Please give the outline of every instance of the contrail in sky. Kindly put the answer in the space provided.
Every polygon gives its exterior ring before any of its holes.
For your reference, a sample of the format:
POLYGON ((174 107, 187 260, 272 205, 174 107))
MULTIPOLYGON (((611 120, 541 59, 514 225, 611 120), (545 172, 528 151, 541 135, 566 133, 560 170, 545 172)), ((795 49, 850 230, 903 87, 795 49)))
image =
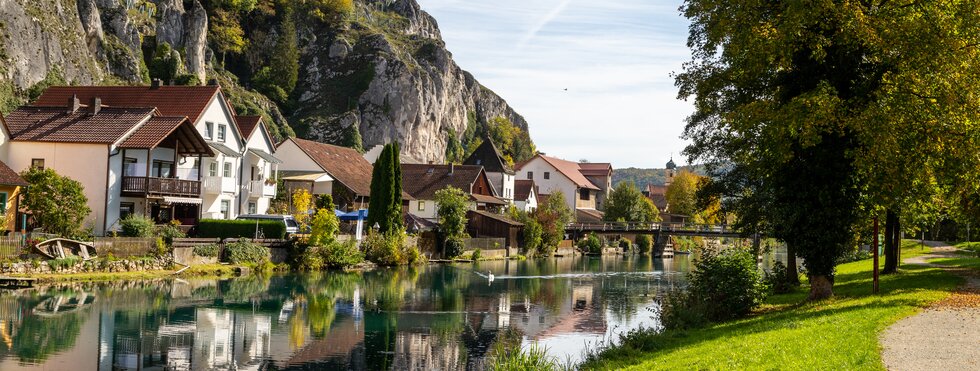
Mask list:
POLYGON ((546 15, 542 18, 530 29, 528 31, 518 44, 518 49, 522 49, 526 44, 536 36, 539 31, 540 31, 564 11, 565 8, 570 4, 572 0, 564 0, 554 8, 546 15))

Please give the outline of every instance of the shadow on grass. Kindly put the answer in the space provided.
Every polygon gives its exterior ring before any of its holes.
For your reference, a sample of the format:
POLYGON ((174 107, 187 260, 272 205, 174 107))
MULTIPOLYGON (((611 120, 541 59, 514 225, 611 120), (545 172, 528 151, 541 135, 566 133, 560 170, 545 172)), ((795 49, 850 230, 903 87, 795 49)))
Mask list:
POLYGON ((712 325, 706 328, 658 333, 647 330, 633 331, 620 339, 620 345, 598 350, 589 356, 581 369, 602 369, 626 367, 639 364, 699 343, 728 338, 738 342, 739 337, 762 333, 823 326, 835 326, 843 321, 868 318, 871 312, 896 314, 873 320, 859 330, 873 332, 894 320, 902 308, 921 307, 941 298, 941 292, 957 286, 963 280, 939 269, 913 265, 904 265, 899 273, 881 276, 879 295, 872 294, 871 261, 867 261, 868 271, 840 274, 835 278, 835 298, 818 302, 805 302, 807 294, 805 287, 791 293, 771 297, 762 311, 744 319, 712 325))

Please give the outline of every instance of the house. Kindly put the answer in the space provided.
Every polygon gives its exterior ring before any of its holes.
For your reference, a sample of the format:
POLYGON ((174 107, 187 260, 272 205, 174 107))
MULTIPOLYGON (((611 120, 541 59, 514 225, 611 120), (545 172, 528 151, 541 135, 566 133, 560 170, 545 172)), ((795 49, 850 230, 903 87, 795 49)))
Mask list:
MULTIPOLYGON (((241 132, 235 119, 236 115, 233 108, 228 102, 220 86, 215 85, 201 86, 166 86, 155 80, 151 86, 73 86, 51 87, 45 90, 33 105, 38 106, 61 106, 73 96, 84 102, 90 102, 98 97, 104 105, 112 107, 139 107, 156 108, 162 116, 186 117, 199 133, 204 137, 215 156, 202 158, 198 161, 189 159, 175 164, 162 160, 153 164, 154 168, 165 169, 172 168, 179 178, 200 178, 202 183, 200 214, 205 218, 234 219, 238 214, 246 213, 250 197, 251 180, 244 175, 249 157, 259 156, 254 153, 249 153, 245 137, 241 132)), ((265 213, 258 205, 267 205, 272 198, 264 194, 256 198, 257 213, 265 213)), ((128 165, 138 164, 139 158, 129 157, 124 160, 128 165)), ((268 161, 255 161, 261 164, 268 166, 268 161)))
POLYGON ((661 214, 669 212, 669 204, 666 198, 666 186, 661 186, 650 184, 646 186, 646 190, 642 191, 643 195, 650 199, 658 209, 661 214))
POLYGON ((176 220, 192 225, 199 220, 203 186, 200 171, 180 172, 177 164, 201 164, 203 158, 214 156, 211 147, 186 116, 166 116, 154 107, 132 107, 106 106, 97 97, 83 105, 77 97, 71 96, 60 105, 42 106, 23 106, 9 114, 4 122, 4 138, 0 143, 0 156, 15 172, 31 168, 50 168, 62 175, 80 182, 92 211, 86 223, 98 235, 117 227, 120 219, 132 213, 148 216, 161 223, 176 220))
POLYGON ((488 237, 491 238, 501 238, 505 239, 505 244, 500 248, 518 248, 520 244, 519 236, 523 230, 523 224, 514 220, 503 214, 490 212, 483 210, 471 210, 467 212, 467 231, 470 236, 476 238, 488 237))
POLYGON ((242 192, 244 205, 239 205, 244 214, 265 214, 268 210, 271 202, 277 195, 277 184, 278 166, 283 162, 273 155, 276 147, 267 127, 263 122, 261 116, 236 116, 235 121, 245 140, 246 154, 243 165, 244 171, 242 192))
POLYGON ((585 218, 590 220, 597 215, 601 217, 602 213, 598 209, 597 202, 603 190, 587 178, 583 173, 581 164, 540 154, 517 166, 517 180, 533 180, 537 186, 540 196, 545 194, 551 195, 556 191, 561 191, 564 195, 566 204, 571 210, 575 210, 577 218, 585 218))
POLYGON ((499 197, 511 203, 515 201, 515 172, 511 166, 507 164, 507 160, 502 156, 490 138, 488 137, 483 140, 481 145, 475 149, 473 153, 463 161, 463 165, 483 166, 491 183, 497 191, 499 197))
POLYGON ((539 202, 537 192, 537 187, 533 180, 516 180, 514 188, 514 205, 518 210, 526 212, 531 212, 537 209, 539 202))
POLYGON ((276 155, 285 162, 279 167, 289 190, 304 188, 316 195, 332 194, 334 203, 340 210, 351 211, 368 207, 373 166, 354 149, 327 144, 296 138, 289 138, 277 146, 276 155))
POLYGON ((591 183, 601 188, 597 194, 596 205, 596 210, 604 210, 606 200, 607 200, 612 189, 612 181, 613 169, 611 163, 579 163, 579 170, 591 183))
POLYGON ((498 198, 486 172, 482 166, 461 165, 411 164, 401 164, 403 190, 413 198, 409 203, 407 211, 413 215, 431 220, 437 219, 437 206, 435 202, 435 193, 451 186, 461 190, 470 196, 472 210, 482 210, 498 213, 508 204, 505 200, 498 198))

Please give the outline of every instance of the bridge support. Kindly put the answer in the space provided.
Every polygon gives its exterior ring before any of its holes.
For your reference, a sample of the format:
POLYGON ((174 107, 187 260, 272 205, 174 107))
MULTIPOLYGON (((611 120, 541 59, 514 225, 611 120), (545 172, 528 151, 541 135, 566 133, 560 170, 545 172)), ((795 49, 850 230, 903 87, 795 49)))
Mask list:
POLYGON ((672 247, 668 250, 668 246, 670 243, 670 236, 668 233, 664 233, 660 231, 658 231, 653 234, 654 243, 653 248, 653 256, 659 258, 673 258, 673 251, 672 247))

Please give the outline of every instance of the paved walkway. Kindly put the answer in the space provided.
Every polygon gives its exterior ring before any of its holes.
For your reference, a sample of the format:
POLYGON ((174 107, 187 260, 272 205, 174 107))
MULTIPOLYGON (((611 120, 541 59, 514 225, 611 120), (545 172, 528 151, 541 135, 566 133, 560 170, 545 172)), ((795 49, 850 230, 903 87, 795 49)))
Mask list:
MULTIPOLYGON (((980 370, 980 278, 975 271, 967 269, 945 268, 949 271, 964 276, 967 282, 948 298, 926 309, 918 314, 903 319, 886 329, 881 336, 880 341, 883 347, 882 358, 887 369, 892 370, 980 370)), ((905 263, 937 267, 938 265, 927 263, 928 259, 948 257, 962 257, 954 253, 956 249, 943 243, 925 242, 933 248, 930 254, 903 260, 905 263)))

